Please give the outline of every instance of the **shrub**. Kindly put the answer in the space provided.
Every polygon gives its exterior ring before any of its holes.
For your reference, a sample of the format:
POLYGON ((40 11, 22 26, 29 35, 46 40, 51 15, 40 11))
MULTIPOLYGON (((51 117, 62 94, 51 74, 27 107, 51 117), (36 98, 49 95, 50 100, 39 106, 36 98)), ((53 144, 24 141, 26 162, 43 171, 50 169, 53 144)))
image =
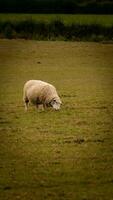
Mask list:
POLYGON ((4 31, 4 36, 9 39, 12 39, 13 37, 13 29, 10 23, 7 23, 4 27, 3 33, 4 31))
POLYGON ((0 35, 4 36, 4 37, 9 39, 16 38, 34 39, 39 40, 59 40, 57 39, 64 40, 80 40, 98 41, 109 40, 113 40, 113 26, 109 27, 104 26, 96 24, 89 24, 91 25, 83 24, 71 24, 67 25, 63 23, 63 22, 59 20, 55 20, 49 23, 39 21, 38 23, 37 21, 30 19, 26 20, 17 22, 0 22, 0 35))

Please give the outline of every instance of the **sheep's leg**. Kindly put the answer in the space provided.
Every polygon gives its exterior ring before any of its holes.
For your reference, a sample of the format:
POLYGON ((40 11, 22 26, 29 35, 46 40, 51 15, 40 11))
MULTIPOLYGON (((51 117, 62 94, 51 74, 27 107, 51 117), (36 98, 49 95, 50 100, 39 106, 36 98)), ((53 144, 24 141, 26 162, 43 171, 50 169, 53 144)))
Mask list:
POLYGON ((43 111, 44 109, 43 104, 36 104, 36 108, 43 111))
POLYGON ((29 110, 28 109, 29 101, 28 99, 24 99, 25 111, 29 110))
POLYGON ((29 110, 28 109, 28 102, 25 102, 25 111, 29 110))
POLYGON ((39 104, 36 104, 36 108, 39 109, 39 104))
POLYGON ((43 109, 45 110, 47 108, 46 104, 43 104, 43 109))

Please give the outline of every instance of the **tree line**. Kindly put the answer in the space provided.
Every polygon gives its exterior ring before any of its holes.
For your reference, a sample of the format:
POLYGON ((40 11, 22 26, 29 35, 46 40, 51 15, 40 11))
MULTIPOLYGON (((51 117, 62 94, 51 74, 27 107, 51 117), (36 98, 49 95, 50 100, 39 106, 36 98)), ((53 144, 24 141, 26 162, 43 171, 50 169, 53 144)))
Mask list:
POLYGON ((113 1, 111 0, 88 0, 1 0, 0 3, 0 12, 3 13, 61 13, 74 14, 78 13, 95 14, 113 14, 113 1))

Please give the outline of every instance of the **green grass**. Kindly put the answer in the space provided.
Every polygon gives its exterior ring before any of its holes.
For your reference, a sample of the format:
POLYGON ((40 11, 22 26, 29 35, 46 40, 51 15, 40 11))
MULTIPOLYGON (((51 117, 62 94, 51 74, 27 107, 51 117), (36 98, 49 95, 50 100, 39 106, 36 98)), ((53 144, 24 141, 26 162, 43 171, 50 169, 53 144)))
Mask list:
POLYGON ((58 20, 60 20, 66 24, 78 23, 79 24, 99 24, 107 26, 112 26, 113 24, 113 15, 79 15, 81 14, 74 15, 68 14, 70 15, 62 14, 0 14, 0 21, 5 21, 9 20, 10 21, 20 21, 24 20, 31 19, 38 21, 50 22, 57 19, 58 20))
POLYGON ((0 132, 0 200, 13 200, 17 199, 28 200, 45 200, 87 200, 112 200, 113 194, 113 102, 113 60, 112 56, 113 48, 113 44, 108 44, 72 42, 42 42, 19 40, 0 40, 0 132), (54 84, 58 91, 63 103, 61 110, 58 113, 50 109, 44 111, 36 110, 32 105, 26 114, 22 100, 22 92, 24 83, 30 79, 41 79, 54 84))

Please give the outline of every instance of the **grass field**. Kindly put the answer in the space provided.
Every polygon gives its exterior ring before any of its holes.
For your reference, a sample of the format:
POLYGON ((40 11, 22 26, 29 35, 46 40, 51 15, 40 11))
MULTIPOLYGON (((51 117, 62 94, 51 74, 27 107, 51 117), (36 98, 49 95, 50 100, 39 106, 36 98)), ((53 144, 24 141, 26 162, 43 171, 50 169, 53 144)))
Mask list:
POLYGON ((107 26, 112 26, 113 24, 113 15, 84 15, 76 14, 78 15, 64 14, 0 14, 0 21, 5 21, 9 20, 10 21, 20 21, 24 20, 31 19, 38 21, 50 22, 57 19, 57 20, 61 20, 64 24, 70 24, 74 23, 83 24, 99 24, 107 26))
POLYGON ((0 200, 17 200, 15 199, 27 200, 113 200, 113 44, 86 43, 80 42, 42 42, 19 40, 0 40, 0 132, 0 200), (37 110, 31 106, 27 112, 25 112, 22 100, 22 96, 23 84, 30 79, 41 79, 53 83, 56 87, 63 102, 62 109, 57 112, 50 109, 45 111, 37 110))

